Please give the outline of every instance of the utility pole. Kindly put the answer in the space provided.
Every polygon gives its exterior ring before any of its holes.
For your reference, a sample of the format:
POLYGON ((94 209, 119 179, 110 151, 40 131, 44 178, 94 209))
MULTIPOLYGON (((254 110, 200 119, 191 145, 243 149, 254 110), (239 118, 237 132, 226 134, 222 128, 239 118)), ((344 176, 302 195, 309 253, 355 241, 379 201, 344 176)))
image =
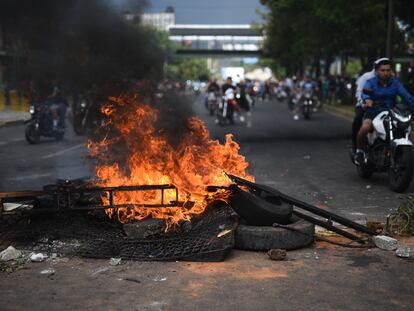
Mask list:
POLYGON ((386 56, 391 60, 392 60, 393 54, 393 35, 395 23, 394 6, 394 0, 388 0, 388 21, 387 30, 386 51, 386 56))

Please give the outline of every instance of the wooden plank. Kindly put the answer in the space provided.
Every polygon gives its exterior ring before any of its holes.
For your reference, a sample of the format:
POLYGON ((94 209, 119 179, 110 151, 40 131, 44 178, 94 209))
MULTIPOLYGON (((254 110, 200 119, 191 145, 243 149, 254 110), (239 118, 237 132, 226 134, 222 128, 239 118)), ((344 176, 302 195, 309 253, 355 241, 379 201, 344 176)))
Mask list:
POLYGON ((44 193, 43 191, 19 191, 15 192, 0 192, 0 198, 20 198, 31 197, 35 197, 41 195, 45 194, 44 193))

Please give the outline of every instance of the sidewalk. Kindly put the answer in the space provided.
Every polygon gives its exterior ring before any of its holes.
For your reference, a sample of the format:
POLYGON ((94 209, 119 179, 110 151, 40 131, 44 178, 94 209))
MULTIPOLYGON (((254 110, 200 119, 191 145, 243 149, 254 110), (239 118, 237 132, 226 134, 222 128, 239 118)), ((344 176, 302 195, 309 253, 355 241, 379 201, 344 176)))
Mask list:
POLYGON ((0 127, 8 125, 23 124, 23 122, 29 119, 30 119, 30 114, 27 110, 25 111, 17 111, 14 109, 10 107, 5 107, 4 109, 0 110, 0 127))

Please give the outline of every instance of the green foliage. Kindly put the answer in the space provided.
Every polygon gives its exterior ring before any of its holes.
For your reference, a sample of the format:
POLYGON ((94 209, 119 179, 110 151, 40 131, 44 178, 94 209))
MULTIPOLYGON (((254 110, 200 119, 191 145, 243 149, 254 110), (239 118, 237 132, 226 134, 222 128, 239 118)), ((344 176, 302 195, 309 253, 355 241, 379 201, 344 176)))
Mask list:
MULTIPOLYGON (((387 18, 387 1, 367 0, 274 0, 270 0, 265 3, 269 9, 269 14, 266 27, 267 33, 267 40, 265 44, 266 53, 280 65, 286 68, 288 72, 303 71, 307 65, 318 66, 320 60, 325 60, 325 72, 335 56, 340 56, 346 60, 350 57, 358 57, 364 67, 369 66, 377 56, 384 55, 385 49, 387 18)), ((395 39, 397 48, 404 48, 404 39, 400 30, 396 28, 395 39)))
POLYGON ((207 65, 207 60, 200 58, 176 58, 173 63, 167 65, 167 75, 169 78, 183 81, 186 80, 199 80, 204 81, 210 79, 211 73, 207 65))
POLYGON ((360 61, 356 59, 350 59, 345 69, 345 74, 350 77, 352 77, 359 76, 362 69, 362 67, 360 61))
POLYGON ((397 225, 398 229, 397 232, 393 232, 391 233, 410 235, 414 235, 414 197, 406 197, 401 203, 397 210, 390 219, 390 225, 397 225))

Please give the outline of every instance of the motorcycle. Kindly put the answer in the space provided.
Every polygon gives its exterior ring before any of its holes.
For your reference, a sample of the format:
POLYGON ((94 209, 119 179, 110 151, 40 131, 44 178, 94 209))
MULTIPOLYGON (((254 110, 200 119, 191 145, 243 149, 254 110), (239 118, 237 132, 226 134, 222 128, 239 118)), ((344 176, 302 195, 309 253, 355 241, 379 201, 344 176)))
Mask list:
POLYGON ((85 97, 81 96, 80 100, 78 102, 75 107, 73 114, 73 126, 74 132, 78 135, 84 135, 88 130, 92 130, 104 124, 103 116, 100 113, 99 108, 93 104, 91 100, 90 100, 85 97))
POLYGON ((63 139, 65 132, 65 128, 64 124, 61 124, 56 128, 53 127, 53 120, 49 105, 42 103, 37 103, 29 106, 29 111, 31 118, 27 121, 25 121, 26 126, 25 129, 25 137, 28 143, 32 144, 36 144, 40 142, 40 137, 43 136, 48 137, 52 137, 59 141, 63 139))
POLYGON ((303 92, 301 104, 302 113, 305 119, 309 120, 311 115, 311 113, 313 110, 313 92, 309 90, 308 92, 308 90, 303 92))
POLYGON ((217 116, 216 122, 220 125, 222 126, 229 122, 230 124, 234 124, 234 114, 237 109, 238 111, 238 104, 236 98, 235 92, 233 89, 229 88, 225 93, 218 107, 216 116, 217 116))
POLYGON ((209 92, 207 96, 207 108, 209 112, 210 115, 214 115, 219 106, 217 97, 215 92, 209 92))
POLYGON ((275 94, 277 98, 279 101, 283 101, 287 99, 289 95, 286 87, 280 84, 276 87, 275 92, 275 94))
MULTIPOLYGON (((373 131, 368 134, 367 138, 366 155, 362 164, 357 166, 358 175, 363 178, 370 178, 374 172, 388 172, 388 177, 389 187, 396 192, 404 192, 410 184, 413 176, 414 168, 414 154, 412 144, 409 138, 411 130, 411 111, 395 107, 379 113, 373 120, 373 131)), ((384 107, 384 105, 375 103, 374 106, 379 107, 384 107)), ((355 163, 353 155, 351 160, 355 163)))

